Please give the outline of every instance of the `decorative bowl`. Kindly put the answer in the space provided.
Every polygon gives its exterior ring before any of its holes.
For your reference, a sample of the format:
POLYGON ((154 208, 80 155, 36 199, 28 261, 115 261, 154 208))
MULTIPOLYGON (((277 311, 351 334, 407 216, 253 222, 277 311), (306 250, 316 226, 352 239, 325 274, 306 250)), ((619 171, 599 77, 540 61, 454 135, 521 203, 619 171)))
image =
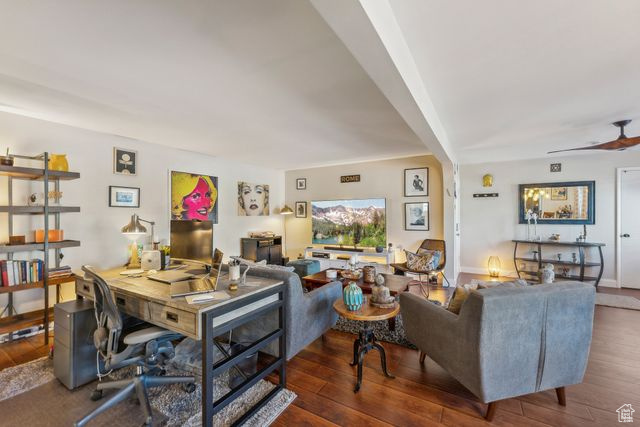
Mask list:
POLYGON ((343 278, 353 280, 358 280, 362 275, 362 270, 342 270, 341 269, 340 274, 343 278))

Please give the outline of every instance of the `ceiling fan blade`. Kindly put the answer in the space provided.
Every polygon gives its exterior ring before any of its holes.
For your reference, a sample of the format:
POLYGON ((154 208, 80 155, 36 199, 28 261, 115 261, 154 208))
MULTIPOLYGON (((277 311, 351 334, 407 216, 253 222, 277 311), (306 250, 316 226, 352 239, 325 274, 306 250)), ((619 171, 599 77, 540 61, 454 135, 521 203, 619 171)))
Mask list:
POLYGON ((570 151, 587 150, 622 150, 633 147, 640 144, 640 136, 636 137, 624 138, 590 146, 570 149, 558 150, 548 152, 548 154, 562 152, 570 151))

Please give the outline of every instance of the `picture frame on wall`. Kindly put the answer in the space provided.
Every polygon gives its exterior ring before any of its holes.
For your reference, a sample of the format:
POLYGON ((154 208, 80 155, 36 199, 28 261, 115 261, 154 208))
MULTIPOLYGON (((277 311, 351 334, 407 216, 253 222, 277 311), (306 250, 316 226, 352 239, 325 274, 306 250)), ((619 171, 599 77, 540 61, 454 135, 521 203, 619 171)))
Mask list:
POLYGON ((134 187, 109 186, 109 207, 140 208, 140 188, 134 187))
POLYGON ((295 214, 296 218, 306 218, 307 216, 307 202, 305 201, 297 201, 295 204, 295 214))
POLYGON ((423 168, 416 168, 404 169, 404 197, 424 197, 428 196, 429 178, 429 170, 428 166, 423 168))
POLYGON ((115 147, 114 148, 113 164, 114 174, 117 174, 135 176, 137 173, 138 151, 127 149, 115 147))
POLYGON ((218 177, 209 175, 176 171, 170 171, 170 214, 171 220, 187 220, 210 221, 214 224, 218 224, 218 214, 219 194, 218 177))
POLYGON ((405 208, 405 230, 410 231, 429 231, 430 227, 429 220, 429 202, 410 202, 404 204, 405 208))
POLYGON ((551 200, 553 200, 562 201, 567 200, 567 187, 554 187, 552 188, 551 189, 551 200))
POLYGON ((306 178, 297 178, 296 181, 296 189, 299 190, 306 190, 307 187, 306 178))

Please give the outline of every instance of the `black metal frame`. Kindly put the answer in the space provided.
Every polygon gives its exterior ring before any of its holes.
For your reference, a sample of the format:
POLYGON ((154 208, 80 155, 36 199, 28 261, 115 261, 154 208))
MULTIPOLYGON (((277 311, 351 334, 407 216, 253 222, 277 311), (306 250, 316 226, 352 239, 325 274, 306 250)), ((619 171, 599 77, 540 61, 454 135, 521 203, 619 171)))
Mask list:
POLYGON ((269 400, 286 387, 286 308, 285 304, 286 296, 286 284, 281 284, 274 287, 223 305, 218 308, 214 308, 201 314, 202 342, 202 426, 212 426, 212 416, 226 406, 259 381, 278 369, 279 377, 279 382, 274 388, 243 415, 232 425, 240 425, 270 401, 269 400), (213 363, 213 355, 215 347, 214 339, 230 330, 264 315, 274 310, 278 310, 279 323, 278 328, 256 341, 240 352, 213 363), (279 339, 279 355, 276 359, 245 380, 215 402, 213 400, 213 378, 244 360, 247 356, 260 350, 276 339, 279 339), (228 313, 269 297, 278 294, 278 300, 235 318, 219 326, 213 327, 213 318, 228 313))
MULTIPOLYGON (((536 262, 538 270, 542 269, 543 265, 548 263, 556 265, 561 265, 579 268, 579 276, 569 277, 574 280, 584 281, 594 281, 594 285, 597 291, 598 286, 603 274, 604 266, 604 260, 602 248, 605 245, 601 243, 580 242, 533 241, 517 240, 511 240, 514 244, 514 252, 513 259, 516 272, 520 279, 522 274, 532 275, 532 272, 522 271, 518 266, 518 261, 531 262, 536 262), (542 250, 542 246, 560 246, 573 247, 577 248, 579 255, 577 263, 566 261, 547 259, 543 259, 542 250), (530 259, 518 256, 518 244, 528 244, 537 246, 537 259, 530 259), (585 248, 597 248, 600 262, 586 262, 585 248), (589 267, 598 267, 599 269, 596 277, 585 276, 585 269, 589 267)), ((557 275, 558 279, 564 276, 557 275)))
POLYGON ((396 378, 388 372, 386 362, 386 354, 384 349, 377 341, 372 328, 368 322, 364 322, 364 328, 359 332, 359 336, 354 340, 353 357, 353 362, 349 364, 352 366, 357 366, 357 380, 356 385, 354 388, 354 393, 356 393, 360 390, 362 382, 364 356, 371 350, 375 349, 380 353, 381 365, 384 375, 389 378, 396 378))

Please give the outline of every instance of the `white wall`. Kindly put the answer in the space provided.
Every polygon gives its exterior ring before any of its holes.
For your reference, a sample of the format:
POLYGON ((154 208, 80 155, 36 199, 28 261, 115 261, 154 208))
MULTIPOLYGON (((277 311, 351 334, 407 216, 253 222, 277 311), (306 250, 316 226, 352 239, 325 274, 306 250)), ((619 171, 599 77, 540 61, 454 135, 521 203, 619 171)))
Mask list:
MULTIPOLYGON (((616 167, 640 166, 640 151, 626 151, 624 152, 604 153, 547 159, 461 165, 461 225, 462 231, 461 258, 461 271, 487 274, 487 260, 490 255, 498 255, 501 260, 503 273, 514 274, 512 238, 526 238, 526 225, 518 224, 518 184, 592 180, 596 181, 596 214, 595 225, 587 225, 588 241, 605 243, 604 253, 605 263, 602 285, 615 286, 615 196, 616 167), (494 184, 492 188, 482 188, 482 176, 487 173, 494 175, 494 184), (473 193, 498 192, 499 198, 473 198, 473 193), (550 163, 562 163, 562 172, 552 174, 549 170, 550 163)), ((582 230, 582 225, 538 225, 538 233, 544 240, 553 233, 559 233, 561 240, 574 240, 582 230)), ((564 259, 571 259, 571 249, 564 252, 564 259)))
MULTIPOLYGON (((442 172, 440 164, 434 156, 427 155, 397 159, 308 169, 286 171, 286 200, 288 205, 295 209, 295 201, 301 201, 374 198, 386 198, 387 230, 387 242, 393 243, 396 249, 403 248, 415 251, 423 240, 430 237, 440 239, 443 235, 443 215, 442 172), (430 209, 430 231, 404 231, 404 203, 428 201, 430 209), (429 167, 429 197, 404 197, 404 168, 429 167), (361 174, 361 181, 357 183, 340 183, 340 175, 361 174), (307 178, 307 190, 296 190, 296 178, 307 178)), ((311 207, 308 203, 308 217, 303 219, 292 216, 287 218, 287 248, 289 257, 295 257, 311 244, 311 207)))
MULTIPOLYGON (((131 214, 136 213, 143 218, 156 221, 156 235, 168 241, 170 215, 169 211, 168 172, 174 170, 213 175, 219 177, 219 223, 214 226, 214 244, 228 255, 240 255, 240 238, 255 230, 271 230, 277 233, 282 232, 282 217, 274 213, 284 202, 284 172, 240 163, 234 160, 213 157, 119 137, 107 135, 0 112, 0 150, 5 151, 7 146, 16 154, 34 155, 44 151, 67 154, 70 170, 80 172, 80 180, 61 182, 62 205, 80 205, 81 213, 62 214, 62 227, 66 238, 81 240, 81 247, 64 250, 64 263, 75 269, 86 263, 102 268, 112 268, 127 262, 127 240, 119 231, 129 220, 131 214), (272 216, 267 217, 238 217, 237 212, 237 184, 239 180, 269 184, 272 216), (141 187, 140 209, 108 207, 108 185, 141 187), (113 175, 113 146, 137 150, 139 154, 138 176, 113 175)), ((42 291, 37 290, 14 293, 18 311, 27 311, 41 308, 42 291)), ((33 229, 42 227, 42 216, 19 217, 14 223, 14 234, 29 234, 33 229)), ((13 197, 14 204, 26 204, 26 197, 33 191, 42 191, 42 184, 21 182, 13 197)), ((7 242, 7 214, 0 214, 0 242, 7 242)), ((0 204, 7 204, 7 177, 0 177, 0 204)), ((72 288, 67 284, 62 292, 65 298, 73 297, 72 288)), ((29 259, 41 254, 16 254, 16 259, 29 259)), ((7 298, 4 294, 0 299, 0 304, 4 304, 7 298)))

